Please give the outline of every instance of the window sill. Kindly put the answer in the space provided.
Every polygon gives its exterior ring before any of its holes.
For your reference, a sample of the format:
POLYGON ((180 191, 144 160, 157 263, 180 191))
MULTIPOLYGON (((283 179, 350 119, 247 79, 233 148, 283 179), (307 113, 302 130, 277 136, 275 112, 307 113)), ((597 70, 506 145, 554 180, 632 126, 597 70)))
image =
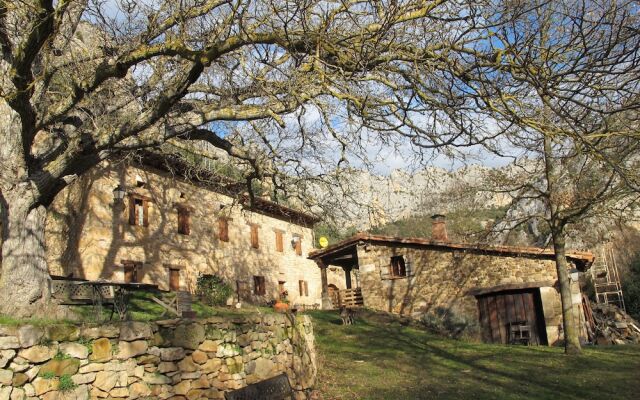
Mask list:
POLYGON ((382 279, 389 280, 395 280, 406 279, 410 277, 408 276, 390 276, 382 279))

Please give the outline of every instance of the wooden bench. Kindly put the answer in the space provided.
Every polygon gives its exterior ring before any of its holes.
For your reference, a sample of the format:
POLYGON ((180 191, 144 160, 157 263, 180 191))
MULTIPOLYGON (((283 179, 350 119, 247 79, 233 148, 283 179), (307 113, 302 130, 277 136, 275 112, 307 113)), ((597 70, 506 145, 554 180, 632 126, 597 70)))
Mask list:
POLYGON ((294 399, 294 395, 287 376, 285 373, 247 386, 243 388, 225 393, 225 400, 275 400, 294 399))

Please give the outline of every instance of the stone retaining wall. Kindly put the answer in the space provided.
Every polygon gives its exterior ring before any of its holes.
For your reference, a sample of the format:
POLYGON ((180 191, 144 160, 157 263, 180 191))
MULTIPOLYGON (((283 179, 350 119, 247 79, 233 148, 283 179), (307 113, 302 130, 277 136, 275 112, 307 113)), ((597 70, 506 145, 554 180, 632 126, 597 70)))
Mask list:
POLYGON ((215 317, 201 320, 169 320, 152 323, 132 322, 82 326, 54 325, 46 327, 24 326, 0 326, 0 400, 7 399, 131 399, 223 399, 225 392, 286 372, 296 392, 296 399, 305 399, 315 380, 316 370, 313 329, 309 316, 276 315, 255 315, 232 318, 215 317))

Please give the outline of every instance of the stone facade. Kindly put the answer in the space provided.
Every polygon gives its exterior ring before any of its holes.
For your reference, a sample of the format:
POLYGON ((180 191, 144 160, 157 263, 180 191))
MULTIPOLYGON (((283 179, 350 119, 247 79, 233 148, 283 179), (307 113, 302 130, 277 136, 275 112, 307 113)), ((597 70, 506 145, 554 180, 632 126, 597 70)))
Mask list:
MULTIPOLYGON (((357 246, 360 285, 366 307, 396 313, 410 315, 418 318, 425 314, 434 313, 444 310, 472 321, 480 320, 476 294, 519 288, 540 288, 546 331, 549 344, 553 344, 562 339, 561 327, 562 317, 555 265, 553 260, 524 255, 515 256, 482 254, 466 251, 404 246, 366 244, 357 246), (407 264, 408 276, 396 278, 387 274, 392 256, 402 256, 407 264)), ((572 282, 576 314, 581 318, 582 312, 579 283, 572 282)))
POLYGON ((277 314, 236 317, 230 320, 215 317, 204 320, 173 320, 154 323, 130 322, 92 326, 51 326, 44 328, 27 325, 18 327, 0 326, 0 399, 23 400, 76 400, 109 398, 138 399, 223 399, 225 391, 237 389, 282 373, 286 373, 298 399, 305 399, 314 383, 317 372, 312 324, 309 317, 277 314))
POLYGON ((219 193, 206 185, 187 180, 152 167, 119 163, 104 163, 89 172, 58 195, 49 210, 47 224, 48 263, 52 274, 90 279, 125 280, 125 263, 135 262, 137 281, 156 284, 163 290, 169 289, 171 271, 179 276, 179 290, 195 291, 195 282, 199 274, 217 274, 239 290, 246 300, 261 302, 277 297, 283 286, 293 304, 318 304, 320 300, 320 273, 315 263, 305 258, 313 245, 313 234, 311 226, 243 208, 236 198, 219 193), (129 220, 130 206, 129 195, 145 200, 147 208, 146 213, 147 226, 132 225, 129 220), (188 210, 189 235, 178 233, 179 209, 188 210), (127 189, 127 195, 122 204, 114 204, 113 189, 119 185, 127 189), (264 276, 266 293, 262 296, 254 293, 254 276, 264 276), (228 221, 228 241, 220 240, 220 217, 228 221), (301 251, 299 255, 292 245, 293 238, 301 238, 301 251), (252 229, 257 229, 257 247, 252 245, 252 229), (276 235, 282 236, 282 251, 277 250, 276 235), (300 281, 307 281, 308 293, 300 291, 300 281))

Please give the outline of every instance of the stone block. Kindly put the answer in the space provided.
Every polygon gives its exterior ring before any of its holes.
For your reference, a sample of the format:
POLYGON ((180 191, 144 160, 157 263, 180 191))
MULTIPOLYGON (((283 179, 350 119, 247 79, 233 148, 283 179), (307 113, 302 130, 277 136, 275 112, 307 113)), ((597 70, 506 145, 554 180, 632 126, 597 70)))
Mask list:
POLYGON ((10 349, 17 349, 21 347, 20 344, 19 340, 17 336, 3 336, 5 337, 0 337, 0 348, 1 350, 10 349))
POLYGON ((143 382, 138 382, 131 384, 129 387, 129 398, 132 399, 136 399, 142 397, 147 397, 151 395, 151 390, 147 384, 143 382))
POLYGON ((201 325, 197 323, 189 324, 179 325, 174 331, 172 341, 172 345, 176 347, 180 347, 193 350, 197 349, 200 344, 205 340, 205 328, 201 325))
POLYGON ((183 348, 179 347, 173 347, 171 348, 164 348, 160 349, 160 357, 162 361, 175 361, 183 359, 185 357, 185 353, 183 348))
POLYGON ((49 361, 45 364, 41 366, 39 373, 40 376, 44 376, 50 374, 52 374, 59 377, 63 375, 73 375, 77 373, 79 369, 79 360, 72 358, 57 360, 59 359, 53 359, 49 361))
POLYGON ((1 350, 0 353, 0 368, 4 368, 13 358, 16 354, 16 351, 11 349, 7 349, 5 350, 1 350))
POLYGON ((118 382, 120 377, 118 372, 114 371, 101 371, 96 374, 95 379, 92 386, 101 390, 105 392, 108 392, 115 387, 118 382))
POLYGON ((109 338, 115 338, 119 336, 120 331, 118 326, 109 324, 106 324, 98 326, 90 326, 82 327, 80 334, 82 337, 90 339, 109 338))
POLYGON ((112 346, 110 340, 106 338, 100 338, 92 342, 92 351, 89 359, 93 361, 107 361, 111 360, 112 356, 112 346))
POLYGON ((155 385, 160 385, 169 384, 172 382, 170 378, 165 375, 164 375, 157 373, 145 373, 145 374, 142 379, 145 383, 155 385))
POLYGON ((38 363, 44 362, 54 357, 58 350, 58 346, 46 346, 39 345, 24 349, 19 351, 18 356, 23 358, 29 361, 29 362, 38 363))
POLYGON ((51 325, 47 327, 47 336, 50 340, 59 342, 66 341, 74 341, 78 339, 80 335, 80 330, 77 326, 71 325, 57 324, 55 325, 51 325))
POLYGON ((46 379, 38 377, 31 383, 33 387, 35 396, 40 396, 48 392, 53 391, 58 389, 59 382, 58 379, 46 379))
POLYGON ((59 348, 60 352, 67 354, 72 357, 79 359, 87 359, 89 351, 86 345, 77 343, 71 342, 60 343, 59 348))
POLYGON ((142 339, 148 339, 152 338, 153 334, 150 323, 132 321, 121 323, 119 339, 122 341, 132 341, 142 339))
POLYGON ((202 351, 198 350, 195 350, 191 355, 192 358, 195 363, 200 364, 204 364, 208 359, 208 357, 206 353, 202 351))
POLYGON ((21 347, 25 348, 34 346, 40 342, 43 337, 45 332, 42 328, 36 327, 32 325, 25 325, 18 328, 18 337, 21 347))
POLYGON ((147 351, 148 347, 148 342, 145 340, 140 340, 136 341, 129 342, 125 341, 120 341, 118 344, 118 352, 116 358, 123 360, 127 359, 143 354, 147 351))
POLYGON ((218 348, 219 341, 212 340, 206 339, 198 348, 198 350, 205 352, 216 352, 218 348))

